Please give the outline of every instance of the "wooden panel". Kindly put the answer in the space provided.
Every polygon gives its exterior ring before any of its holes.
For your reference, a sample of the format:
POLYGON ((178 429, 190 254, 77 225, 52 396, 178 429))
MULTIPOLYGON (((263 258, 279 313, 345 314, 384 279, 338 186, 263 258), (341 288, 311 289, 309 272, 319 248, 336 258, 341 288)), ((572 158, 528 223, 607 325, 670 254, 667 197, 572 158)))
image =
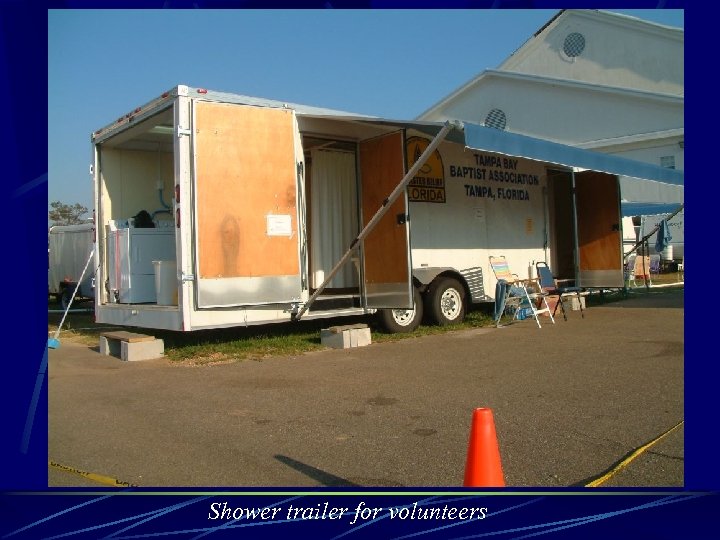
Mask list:
POLYGON ((130 343, 142 342, 147 341, 153 341, 156 339, 154 336, 143 334, 124 331, 116 331, 112 332, 105 332, 101 334, 104 337, 111 339, 129 342, 130 343))
POLYGON ((578 223, 579 262, 581 271, 594 270, 616 270, 621 268, 620 220, 619 211, 619 188, 617 178, 612 175, 594 172, 576 173, 576 199, 578 223))
POLYGON ((164 197, 166 202, 171 203, 174 186, 173 157, 172 153, 164 153, 135 150, 124 150, 108 147, 101 147, 102 175, 107 194, 103 207, 105 218, 116 219, 132 217, 142 210, 152 213, 161 208, 158 196, 157 179, 163 180, 164 197))
MULTIPOLYGON (((403 151, 403 139, 401 131, 392 134, 361 142, 360 147, 360 164, 362 184, 363 226, 369 222, 404 176, 403 151)), ((400 196, 364 241, 365 265, 365 279, 368 284, 383 283, 407 283, 409 279, 407 248, 407 227, 397 223, 397 215, 406 213, 405 197, 400 196)))
POLYGON ((294 140, 294 123, 292 111, 203 102, 196 104, 195 136, 199 274, 201 278, 244 277, 295 275, 299 273, 296 203, 296 182, 294 140), (267 218, 268 214, 291 215, 292 236, 267 236, 267 218))

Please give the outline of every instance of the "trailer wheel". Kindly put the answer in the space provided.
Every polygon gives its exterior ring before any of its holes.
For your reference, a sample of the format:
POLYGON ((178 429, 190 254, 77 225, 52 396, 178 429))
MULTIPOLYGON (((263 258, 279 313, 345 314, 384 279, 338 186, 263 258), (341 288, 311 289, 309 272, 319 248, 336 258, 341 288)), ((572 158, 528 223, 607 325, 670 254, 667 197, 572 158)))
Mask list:
POLYGON ((383 309, 378 312, 379 318, 381 323, 386 330, 391 333, 408 333, 413 331, 419 326, 423 316, 423 301, 420 292, 415 288, 413 288, 414 309, 383 309))
POLYGON ((456 279, 450 278, 438 278, 431 285, 428 291, 428 296, 431 319, 441 326, 463 322, 465 314, 465 289, 456 279))
POLYGON ((71 302, 72 294, 74 289, 70 287, 65 287, 60 295, 59 293, 59 298, 61 309, 66 310, 71 302))

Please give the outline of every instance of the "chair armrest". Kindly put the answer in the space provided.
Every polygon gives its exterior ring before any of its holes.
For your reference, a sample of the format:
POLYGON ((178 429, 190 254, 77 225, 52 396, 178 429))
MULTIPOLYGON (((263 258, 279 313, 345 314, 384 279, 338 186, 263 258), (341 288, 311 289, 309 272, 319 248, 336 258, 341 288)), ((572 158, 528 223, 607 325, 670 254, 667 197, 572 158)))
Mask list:
POLYGON ((547 294, 543 288, 542 288, 538 278, 528 278, 524 279, 520 279, 515 283, 520 283, 526 288, 527 292, 531 295, 545 295, 547 294))

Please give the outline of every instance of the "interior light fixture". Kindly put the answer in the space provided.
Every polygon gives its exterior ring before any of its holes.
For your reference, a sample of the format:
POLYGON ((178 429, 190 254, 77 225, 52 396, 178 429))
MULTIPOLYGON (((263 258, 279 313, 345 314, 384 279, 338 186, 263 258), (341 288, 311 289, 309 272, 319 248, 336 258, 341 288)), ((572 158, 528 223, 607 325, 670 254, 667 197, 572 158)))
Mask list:
POLYGON ((157 125, 159 126, 155 126, 149 130, 150 133, 159 134, 167 134, 171 135, 175 132, 173 126, 157 125))

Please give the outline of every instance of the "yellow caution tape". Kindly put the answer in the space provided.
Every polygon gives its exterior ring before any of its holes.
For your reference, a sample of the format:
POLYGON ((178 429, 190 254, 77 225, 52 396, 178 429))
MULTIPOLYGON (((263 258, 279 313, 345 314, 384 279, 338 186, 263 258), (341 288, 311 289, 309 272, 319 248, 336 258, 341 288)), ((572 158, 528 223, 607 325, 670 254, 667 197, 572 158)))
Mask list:
POLYGON ((684 420, 680 422, 656 438, 637 449, 619 463, 608 472, 589 483, 584 486, 586 487, 596 487, 602 484, 612 477, 652 446, 661 440, 683 424, 684 420))
POLYGON ((124 482, 108 476, 87 472, 51 461, 49 461, 49 466, 71 473, 77 474, 88 479, 99 483, 116 487, 137 487, 129 483, 124 482))

